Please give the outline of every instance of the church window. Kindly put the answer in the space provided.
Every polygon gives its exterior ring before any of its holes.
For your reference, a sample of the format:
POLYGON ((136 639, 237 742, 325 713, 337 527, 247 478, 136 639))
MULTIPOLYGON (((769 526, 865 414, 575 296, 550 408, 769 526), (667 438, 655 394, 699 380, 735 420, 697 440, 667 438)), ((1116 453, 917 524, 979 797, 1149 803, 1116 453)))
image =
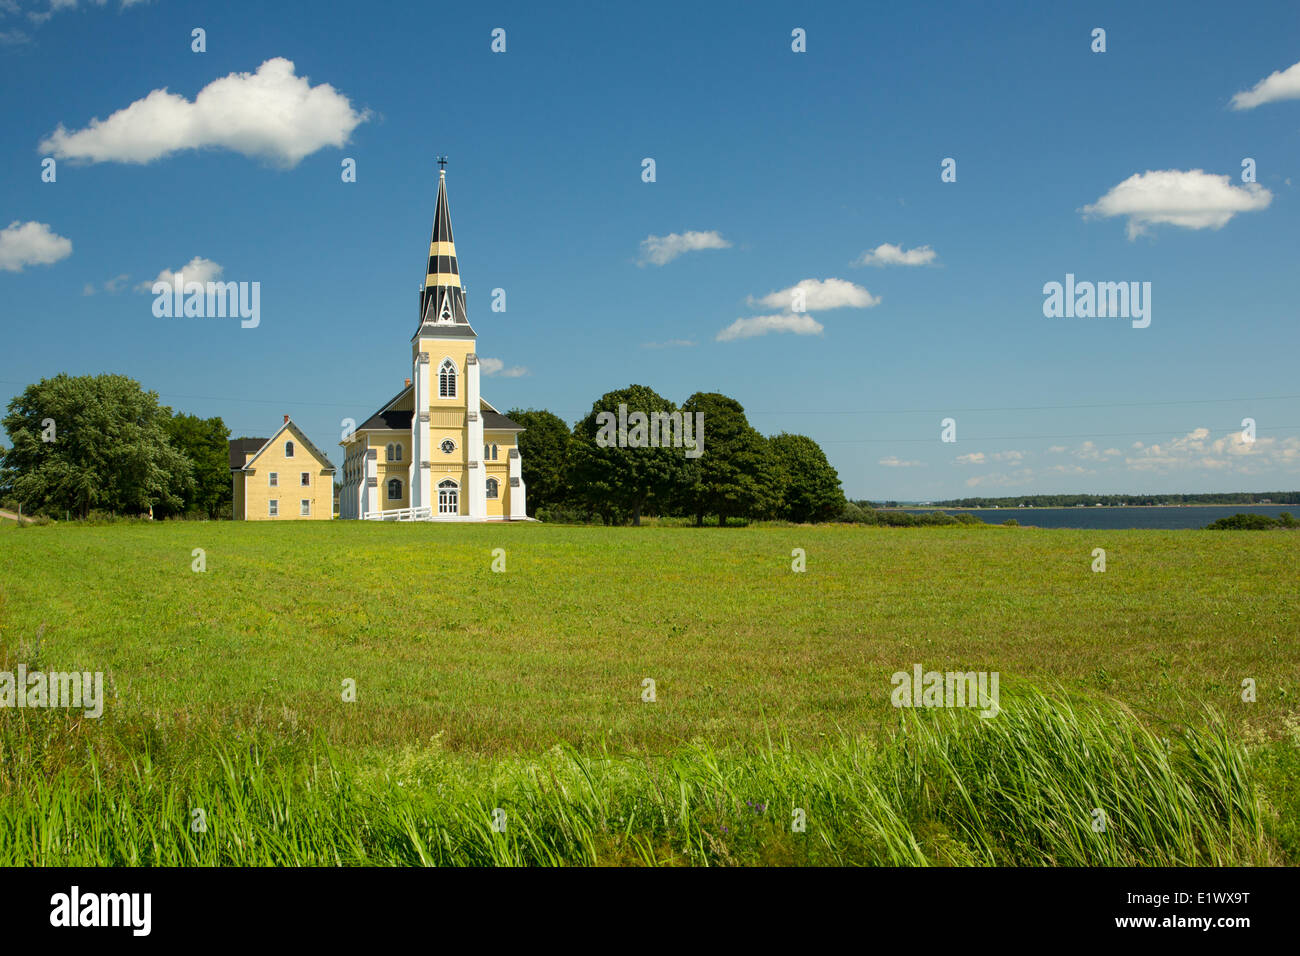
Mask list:
POLYGON ((402 482, 398 479, 394 478, 389 481, 387 485, 388 500, 392 501, 397 500, 401 500, 402 496, 402 482))
POLYGON ((392 462, 398 462, 402 461, 402 445, 399 443, 389 443, 386 447, 386 460, 392 462))
POLYGON ((443 440, 440 445, 441 450, 446 454, 452 454, 455 450, 456 446, 454 441, 449 438, 443 440))
POLYGON ((439 370, 439 397, 444 398, 457 398, 457 375, 456 368, 450 359, 445 359, 439 370))
POLYGON ((489 499, 494 499, 498 498, 499 490, 499 485, 497 479, 493 478, 488 478, 486 485, 486 497, 489 499))
POLYGON ((498 447, 494 442, 491 446, 491 460, 498 460, 498 447))

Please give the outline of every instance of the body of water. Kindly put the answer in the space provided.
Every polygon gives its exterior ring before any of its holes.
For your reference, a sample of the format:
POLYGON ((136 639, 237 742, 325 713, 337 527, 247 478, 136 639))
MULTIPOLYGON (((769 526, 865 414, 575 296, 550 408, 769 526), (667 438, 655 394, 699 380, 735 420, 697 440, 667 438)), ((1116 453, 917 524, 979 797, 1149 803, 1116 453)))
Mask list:
POLYGON ((1143 506, 1040 508, 956 509, 917 508, 897 509, 915 513, 938 510, 953 514, 965 511, 990 524, 1000 524, 1012 517, 1022 525, 1049 528, 1102 529, 1179 529, 1202 528, 1214 521, 1240 513, 1259 513, 1275 518, 1285 510, 1300 519, 1300 505, 1211 505, 1207 506, 1143 506))

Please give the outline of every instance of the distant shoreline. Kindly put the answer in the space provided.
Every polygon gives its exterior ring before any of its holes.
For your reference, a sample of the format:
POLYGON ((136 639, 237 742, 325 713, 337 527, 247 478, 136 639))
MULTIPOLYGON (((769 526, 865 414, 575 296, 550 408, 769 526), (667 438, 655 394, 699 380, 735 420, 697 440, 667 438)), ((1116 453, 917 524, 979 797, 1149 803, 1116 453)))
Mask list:
POLYGON ((1077 508, 1127 509, 1138 508, 1160 509, 1165 508, 1223 508, 1227 507, 1256 508, 1294 507, 1300 510, 1300 504, 1278 503, 1253 503, 1247 504, 1211 502, 1207 503, 1195 503, 1148 505, 1129 504, 1109 505, 1090 504, 1086 505, 992 505, 977 506, 929 505, 923 504, 873 508, 879 511, 904 511, 927 510, 962 511, 1013 510, 1067 510, 1077 508))

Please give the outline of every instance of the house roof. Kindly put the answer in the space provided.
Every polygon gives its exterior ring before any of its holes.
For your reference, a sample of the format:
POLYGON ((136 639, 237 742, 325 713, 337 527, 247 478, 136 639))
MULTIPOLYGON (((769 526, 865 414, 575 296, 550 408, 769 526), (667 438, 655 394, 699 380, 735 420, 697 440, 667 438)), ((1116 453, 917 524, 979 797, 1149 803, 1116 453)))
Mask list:
MULTIPOLYGON (((253 464, 266 448, 271 446, 286 430, 291 430, 298 440, 324 465, 323 469, 332 473, 336 470, 329 458, 314 445, 303 431, 291 419, 284 422, 274 435, 269 439, 264 440, 251 459, 245 464, 241 463, 239 467, 234 466, 234 451, 231 452, 232 463, 231 470, 246 470, 253 464)), ((247 439, 249 443, 258 439, 247 439)))
POLYGON ((243 468, 247 455, 256 453, 268 443, 269 439, 263 438, 241 438, 229 440, 229 461, 231 470, 238 470, 243 468))

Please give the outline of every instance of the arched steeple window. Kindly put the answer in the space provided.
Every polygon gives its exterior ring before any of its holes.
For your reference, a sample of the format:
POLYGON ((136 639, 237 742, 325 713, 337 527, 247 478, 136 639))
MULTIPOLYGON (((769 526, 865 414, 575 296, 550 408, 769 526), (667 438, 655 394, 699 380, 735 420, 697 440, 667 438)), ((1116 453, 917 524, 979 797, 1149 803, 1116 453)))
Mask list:
POLYGON ((449 358, 444 360, 439 370, 439 398, 457 398, 457 370, 453 362, 449 358))

